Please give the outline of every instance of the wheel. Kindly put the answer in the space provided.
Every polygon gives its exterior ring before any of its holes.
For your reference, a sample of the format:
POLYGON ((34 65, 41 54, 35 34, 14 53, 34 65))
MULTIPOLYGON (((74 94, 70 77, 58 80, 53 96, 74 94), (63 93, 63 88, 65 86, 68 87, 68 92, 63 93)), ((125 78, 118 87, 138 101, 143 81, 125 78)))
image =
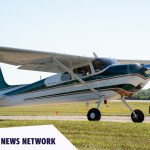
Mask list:
POLYGON ((95 108, 93 108, 89 110, 87 114, 87 117, 89 121, 99 121, 101 118, 101 114, 99 110, 95 108))
POLYGON ((131 118, 133 122, 138 123, 140 123, 144 121, 144 115, 142 111, 137 109, 135 110, 134 111, 137 116, 136 118, 133 113, 131 114, 131 118))

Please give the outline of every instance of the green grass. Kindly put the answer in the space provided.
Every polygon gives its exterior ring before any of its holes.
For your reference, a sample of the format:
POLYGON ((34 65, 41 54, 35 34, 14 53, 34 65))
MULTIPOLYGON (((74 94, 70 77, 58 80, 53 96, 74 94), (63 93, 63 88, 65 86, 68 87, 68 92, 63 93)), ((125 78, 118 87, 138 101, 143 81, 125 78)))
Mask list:
MULTIPOLYGON (((150 124, 144 123, 145 124, 123 123, 101 122, 75 121, 50 121, 46 120, 42 121, 33 120, 29 121, 25 120, 21 121, 0 120, 0 127, 26 126, 37 125, 53 124, 80 150, 97 150, 101 149, 112 150, 118 150, 122 149, 126 150, 130 149, 137 150, 146 150, 150 149, 150 124)), ((85 103, 56 104, 50 105, 51 104, 43 105, 22 106, 12 107, 0 107, 0 115, 15 115, 19 116, 22 115, 26 116, 30 115, 34 116, 45 115, 86 115, 89 109, 97 106, 97 103, 93 102, 90 107, 86 107, 85 103)), ((101 109, 102 115, 130 115, 130 111, 124 106, 122 102, 112 102, 114 101, 108 103, 109 107, 106 107, 106 105, 102 104, 101 109)), ((128 103, 135 109, 140 109, 144 112, 146 116, 150 116, 148 111, 150 103, 133 102, 128 103)))
MULTIPOLYGON (((7 107, 0 107, 0 116, 6 115, 11 116, 11 115, 22 116, 22 115, 29 116, 27 115, 36 116, 43 116, 41 115, 48 116, 55 116, 53 115, 63 116, 68 115, 66 116, 81 115, 86 115, 89 109, 97 106, 97 103, 93 102, 94 103, 91 103, 90 107, 86 107, 86 104, 82 102, 83 103, 79 103, 55 104, 37 105, 27 106, 7 107)), ((131 114, 128 108, 124 106, 125 105, 121 102, 114 102, 112 101, 108 103, 109 107, 107 107, 103 103, 100 109, 102 113, 102 115, 129 115, 131 114)), ((150 101, 149 103, 135 102, 130 102, 129 104, 135 109, 141 109, 147 117, 149 115, 149 111, 150 101)))
POLYGON ((5 127, 22 126, 41 125, 52 124, 56 126, 76 147, 80 150, 104 150, 102 149, 109 150, 130 150, 128 149, 135 150, 149 150, 150 148, 150 124, 146 124, 146 123, 142 124, 128 123, 120 123, 104 122, 72 121, 25 121, 27 120, 21 121, 10 121, 6 120, 4 121, 0 121, 0 127, 5 127))

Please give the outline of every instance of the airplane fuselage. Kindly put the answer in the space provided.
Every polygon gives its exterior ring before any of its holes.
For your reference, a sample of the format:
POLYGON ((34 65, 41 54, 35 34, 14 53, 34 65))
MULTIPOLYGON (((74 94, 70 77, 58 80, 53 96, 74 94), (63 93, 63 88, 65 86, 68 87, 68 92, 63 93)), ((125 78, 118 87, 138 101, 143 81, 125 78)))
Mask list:
MULTIPOLYGON (((24 104, 34 104, 56 103, 73 102, 77 102, 95 100, 99 98, 96 94, 92 92, 84 85, 75 79, 71 78, 62 79, 63 74, 60 73, 47 78, 28 85, 15 86, 0 90, 0 106, 8 106, 24 104)), ((133 95, 146 85, 150 78, 150 74, 146 74, 144 67, 139 64, 128 64, 124 65, 116 64, 112 64, 94 74, 92 74, 81 77, 86 83, 99 92, 100 95, 105 95, 105 99, 117 99, 123 96, 131 96, 133 95)))

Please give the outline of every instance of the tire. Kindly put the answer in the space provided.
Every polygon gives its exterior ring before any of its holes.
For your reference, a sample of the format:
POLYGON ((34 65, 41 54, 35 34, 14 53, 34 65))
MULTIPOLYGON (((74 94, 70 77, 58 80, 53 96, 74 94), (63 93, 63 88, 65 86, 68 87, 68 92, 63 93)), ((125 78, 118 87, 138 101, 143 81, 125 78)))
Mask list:
POLYGON ((131 117, 131 118, 133 122, 138 123, 142 123, 144 120, 144 115, 142 111, 137 109, 135 110, 134 111, 137 116, 136 118, 132 112, 131 117))
POLYGON ((89 110, 87 114, 87 119, 90 121, 99 121, 101 118, 101 114, 99 110, 95 108, 93 108, 89 110))

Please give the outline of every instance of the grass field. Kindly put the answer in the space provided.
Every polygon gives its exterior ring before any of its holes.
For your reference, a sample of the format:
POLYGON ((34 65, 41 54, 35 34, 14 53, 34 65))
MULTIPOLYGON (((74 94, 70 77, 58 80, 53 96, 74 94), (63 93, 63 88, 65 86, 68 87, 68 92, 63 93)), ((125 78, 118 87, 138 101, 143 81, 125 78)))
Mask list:
MULTIPOLYGON (((36 116, 43 116, 41 115, 47 116, 51 116, 56 115, 63 116, 67 115, 68 116, 77 115, 81 116, 82 115, 86 115, 88 110, 91 108, 96 107, 97 105, 95 102, 91 103, 92 104, 88 107, 86 107, 85 101, 84 103, 79 103, 61 104, 54 104, 38 105, 26 106, 8 107, 0 107, 0 116, 6 115, 10 116, 12 115, 23 116, 21 115, 29 116, 27 115, 36 116)), ((106 105, 102 104, 101 108, 100 108, 102 115, 129 115, 131 114, 128 108, 124 106, 125 105, 121 102, 114 102, 112 101, 108 103, 109 107, 106 107, 106 105)), ((135 109, 141 109, 147 117, 149 115, 149 111, 150 101, 149 103, 135 102, 130 102, 129 104, 135 109)))
POLYGON ((76 147, 80 150, 104 150, 102 149, 109 150, 149 150, 150 148, 150 124, 147 124, 123 123, 99 122, 71 121, 25 121, 27 120, 21 121, 10 121, 4 120, 6 121, 0 121, 0 127, 5 127, 22 126, 41 125, 52 124, 56 126, 76 147))
MULTIPOLYGON (((150 124, 144 123, 145 124, 125 123, 99 122, 79 121, 51 121, 45 120, 40 121, 34 120, 28 121, 26 120, 20 121, 0 120, 0 127, 26 126, 37 125, 53 124, 80 150, 99 150, 103 149, 110 150, 126 150, 130 149, 137 150, 150 150, 150 124)), ((28 106, 6 107, 0 107, 0 115, 15 115, 19 116, 24 115, 24 116, 33 115, 31 116, 48 115, 86 115, 89 109, 98 106, 94 101, 90 106, 91 107, 86 107, 85 103, 58 104, 49 105, 38 105, 28 106)), ((108 103, 109 107, 106 107, 106 105, 102 104, 101 109, 102 115, 130 115, 130 111, 120 102, 112 102, 114 101, 108 103)), ((146 116, 149 116, 149 110, 150 103, 132 102, 128 104, 130 104, 134 109, 140 109, 144 112, 146 116)))

